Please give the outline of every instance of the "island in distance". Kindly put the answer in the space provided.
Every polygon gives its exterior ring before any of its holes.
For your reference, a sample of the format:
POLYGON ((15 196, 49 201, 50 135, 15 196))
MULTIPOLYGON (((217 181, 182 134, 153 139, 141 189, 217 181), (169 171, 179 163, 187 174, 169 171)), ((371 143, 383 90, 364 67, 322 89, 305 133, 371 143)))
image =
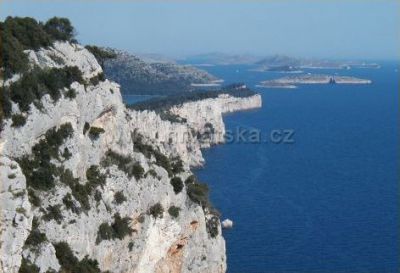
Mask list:
POLYGON ((335 60, 311 58, 299 58, 278 54, 266 56, 259 56, 248 54, 243 54, 239 55, 222 53, 209 53, 185 57, 184 59, 180 59, 178 62, 182 64, 189 64, 197 66, 233 65, 252 65, 257 67, 250 69, 251 71, 269 72, 301 73, 303 69, 344 69, 363 68, 376 69, 380 68, 380 65, 376 63, 372 63, 364 61, 354 61, 335 60))
POLYGON ((265 58, 257 62, 256 64, 258 67, 253 71, 268 72, 266 71, 279 72, 284 72, 301 73, 303 69, 344 69, 363 68, 376 69, 380 68, 380 65, 376 63, 369 63, 362 61, 339 61, 335 60, 313 59, 306 59, 290 57, 285 55, 274 55, 265 58))
POLYGON ((364 79, 348 76, 327 75, 315 74, 302 74, 304 75, 288 76, 276 79, 263 81, 261 83, 258 87, 271 88, 297 88, 297 85, 306 84, 370 84, 373 82, 368 79, 364 79))

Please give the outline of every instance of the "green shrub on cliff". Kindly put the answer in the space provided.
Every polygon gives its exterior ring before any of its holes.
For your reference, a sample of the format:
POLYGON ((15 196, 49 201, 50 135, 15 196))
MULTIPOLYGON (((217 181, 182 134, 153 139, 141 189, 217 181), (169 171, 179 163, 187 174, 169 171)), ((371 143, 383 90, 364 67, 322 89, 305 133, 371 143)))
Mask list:
POLYGON ((52 159, 59 160, 59 148, 67 138, 71 137, 73 133, 73 129, 70 123, 64 123, 58 130, 54 127, 50 129, 45 133, 45 137, 32 147, 32 153, 30 156, 26 155, 18 159, 21 168, 25 176, 28 187, 32 187, 39 190, 48 190, 54 187, 55 177, 59 176, 60 174, 57 168, 52 161, 52 159))
POLYGON ((182 191, 183 187, 184 186, 181 178, 179 177, 173 177, 170 182, 173 187, 173 189, 175 193, 176 194, 180 193, 182 191))
POLYGON ((64 219, 63 218, 61 210, 61 205, 50 205, 47 207, 47 211, 46 213, 43 217, 43 219, 47 221, 54 220, 58 223, 62 223, 60 222, 64 219))
POLYGON ((56 256, 61 267, 60 272, 71 273, 101 273, 97 260, 90 259, 86 255, 80 262, 77 257, 73 253, 67 242, 60 242, 55 244, 54 243, 54 247, 56 252, 56 256))
POLYGON ((61 92, 65 87, 69 88, 72 83, 76 81, 83 84, 82 73, 76 66, 72 67, 56 68, 44 69, 36 68, 31 71, 24 74, 18 81, 14 82, 9 86, 4 88, 5 96, 18 105, 21 111, 26 112, 30 110, 30 104, 34 102, 39 102, 43 95, 49 94, 52 99, 56 102, 61 96, 61 92))
POLYGON ((168 212, 173 218, 177 218, 179 216, 180 208, 175 206, 171 206, 168 210, 168 212))
POLYGON ((148 214, 153 216, 155 218, 162 218, 163 216, 164 210, 161 204, 160 203, 156 203, 156 204, 150 207, 148 211, 148 214))
POLYGON ((52 39, 52 40, 73 41, 75 34, 74 28, 71 23, 67 18, 54 17, 50 19, 44 24, 44 29, 47 33, 52 39))
POLYGON ((104 49, 96 46, 90 45, 85 46, 85 48, 91 52, 95 57, 102 68, 104 68, 104 62, 109 59, 113 59, 117 56, 115 52, 111 50, 104 49))
POLYGON ((135 162, 130 156, 125 156, 117 153, 111 150, 110 150, 106 152, 105 156, 102 161, 102 166, 107 167, 112 166, 110 165, 115 165, 119 168, 118 169, 126 173, 126 174, 130 179, 133 175, 137 181, 138 180, 144 177, 144 170, 142 166, 141 166, 139 162, 135 162))
POLYGON ((37 265, 31 263, 31 262, 24 258, 22 258, 21 263, 21 265, 19 269, 18 273, 38 273, 40 272, 40 268, 36 266, 37 265))
POLYGON ((114 194, 114 199, 117 204, 121 204, 126 201, 127 201, 127 200, 124 194, 123 195, 123 191, 119 191, 114 194))
POLYGON ((209 191, 208 186, 205 184, 195 182, 197 183, 191 183, 187 184, 187 194, 192 201, 204 207, 209 205, 208 193, 209 191))
POLYGON ((86 177, 88 181, 89 185, 91 189, 95 189, 98 186, 104 186, 106 183, 106 176, 100 172, 99 167, 98 165, 91 165, 88 170, 87 168, 86 174, 86 177))
POLYGON ((103 240, 107 240, 118 239, 122 240, 125 236, 130 235, 132 234, 133 230, 130 226, 130 219, 131 218, 127 217, 122 218, 118 212, 114 216, 114 221, 110 226, 107 222, 103 223, 99 226, 98 234, 97 235, 96 244, 98 244, 103 240))
POLYGON ((24 115, 20 114, 15 114, 11 116, 12 120, 12 127, 20 127, 25 125, 26 121, 26 119, 24 115))
POLYGON ((102 128, 98 127, 90 127, 89 132, 89 134, 90 138, 94 139, 98 139, 100 135, 101 134, 102 134, 106 131, 102 128))
POLYGON ((219 218, 215 216, 212 216, 212 217, 206 220, 206 227, 208 234, 212 237, 210 238, 214 238, 218 235, 219 231, 218 229, 219 225, 219 218))

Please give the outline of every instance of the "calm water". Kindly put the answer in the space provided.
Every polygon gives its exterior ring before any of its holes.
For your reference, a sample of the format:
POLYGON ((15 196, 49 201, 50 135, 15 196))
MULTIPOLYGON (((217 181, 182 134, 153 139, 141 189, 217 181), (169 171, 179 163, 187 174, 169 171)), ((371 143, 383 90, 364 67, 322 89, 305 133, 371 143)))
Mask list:
MULTIPOLYGON (((264 105, 262 109, 225 116, 226 128, 233 130, 237 127, 258 129, 267 134, 273 129, 295 129, 295 144, 279 144, 265 143, 257 144, 235 143, 217 146, 205 151, 206 167, 196 172, 201 180, 207 182, 212 190, 211 197, 214 204, 222 213, 222 217, 234 220, 234 229, 223 231, 227 242, 228 273, 270 273, 297 272, 312 273, 367 272, 376 273, 399 272, 399 230, 398 142, 398 74, 394 63, 383 63, 383 69, 362 69, 346 71, 317 71, 321 73, 335 72, 372 79, 375 83, 364 86, 306 86, 293 90, 257 89, 262 95, 264 105)), ((218 66, 205 68, 212 73, 226 80, 226 83, 241 81, 252 87, 261 80, 285 75, 276 73, 249 72, 245 66, 218 66)))

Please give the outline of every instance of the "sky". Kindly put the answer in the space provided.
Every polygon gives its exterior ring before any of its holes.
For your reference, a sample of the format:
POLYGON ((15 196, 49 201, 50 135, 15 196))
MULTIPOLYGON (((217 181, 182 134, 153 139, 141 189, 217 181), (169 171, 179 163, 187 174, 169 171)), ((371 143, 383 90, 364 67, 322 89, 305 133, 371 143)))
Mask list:
POLYGON ((177 1, 165 0, 160 2, 154 1, 136 1, 118 0, 108 1, 80 0, 49 0, 45 1, 3 0, 0 4, 0 17, 3 21, 6 16, 30 16, 42 21, 54 16, 68 17, 76 28, 78 41, 83 44, 92 44, 112 47, 138 53, 157 53, 172 57, 182 57, 187 55, 214 52, 233 54, 250 54, 262 56, 276 54, 283 54, 292 56, 337 59, 391 59, 400 57, 400 1, 394 0, 307 0, 258 0, 232 0, 177 1))

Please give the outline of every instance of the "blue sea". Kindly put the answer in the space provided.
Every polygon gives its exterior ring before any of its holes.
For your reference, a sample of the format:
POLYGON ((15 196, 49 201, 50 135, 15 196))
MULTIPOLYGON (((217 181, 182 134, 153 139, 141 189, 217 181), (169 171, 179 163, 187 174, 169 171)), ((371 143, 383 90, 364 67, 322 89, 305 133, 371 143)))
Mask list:
POLYGON ((399 231, 399 142, 399 80, 398 63, 382 62, 382 69, 320 70, 305 72, 340 74, 372 79, 373 85, 309 85, 294 89, 264 89, 254 87, 262 80, 286 76, 282 73, 249 71, 250 66, 226 66, 202 67, 229 83, 241 81, 262 94, 263 103, 262 109, 228 115, 224 119, 228 130, 234 131, 238 128, 257 129, 267 136, 274 130, 294 130, 294 143, 261 143, 233 142, 217 146, 204 151, 206 166, 196 172, 200 179, 210 185, 212 203, 222 214, 222 219, 228 218, 234 220, 234 229, 222 231, 227 243, 228 273, 286 273, 291 272, 314 273, 383 273, 400 272, 399 231))
MULTIPOLYGON (((229 218, 234 221, 234 229, 222 231, 226 240, 228 273, 390 273, 399 272, 400 265, 399 238, 399 148, 398 143, 399 131, 399 79, 398 64, 393 62, 380 62, 382 69, 320 70, 305 72, 347 75, 370 79, 374 82, 370 85, 306 85, 296 89, 265 89, 255 87, 263 80, 286 76, 282 73, 250 71, 251 66, 225 66, 201 67, 229 83, 243 82, 262 95, 263 105, 261 109, 231 114, 224 117, 227 129, 233 132, 240 130, 258 130, 266 140, 275 129, 279 132, 294 131, 293 143, 235 141, 204 150, 206 165, 201 169, 195 171, 200 180, 210 185, 212 202, 222 215, 221 219, 229 218)), ((127 102, 133 98, 124 98, 127 102)))

